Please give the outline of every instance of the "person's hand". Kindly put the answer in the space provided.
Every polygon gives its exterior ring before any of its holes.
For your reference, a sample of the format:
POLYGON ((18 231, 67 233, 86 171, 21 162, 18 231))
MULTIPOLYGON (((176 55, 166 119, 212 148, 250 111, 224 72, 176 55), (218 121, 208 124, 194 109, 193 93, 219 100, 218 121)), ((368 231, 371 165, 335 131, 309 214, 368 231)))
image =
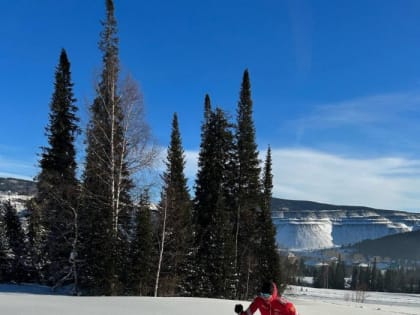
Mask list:
POLYGON ((238 314, 243 312, 243 306, 241 304, 237 304, 236 306, 235 304, 235 313, 236 313, 238 314))

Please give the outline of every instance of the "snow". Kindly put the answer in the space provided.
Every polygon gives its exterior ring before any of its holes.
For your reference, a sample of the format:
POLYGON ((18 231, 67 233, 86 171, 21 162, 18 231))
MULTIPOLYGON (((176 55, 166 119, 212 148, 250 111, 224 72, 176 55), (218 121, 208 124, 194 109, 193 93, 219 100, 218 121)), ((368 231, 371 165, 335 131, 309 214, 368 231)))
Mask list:
MULTIPOLYGON (((161 297, 157 298, 149 297, 76 297, 61 295, 49 295, 49 289, 45 287, 34 286, 0 285, 0 306, 1 314, 16 315, 44 315, 53 314, 68 315, 72 314, 105 315, 117 314, 132 315, 182 315, 189 314, 212 315, 233 314, 234 304, 241 303, 246 307, 250 305, 248 301, 237 301, 199 298, 161 297)), ((420 295, 368 292, 364 294, 365 302, 361 303, 351 301, 357 293, 353 291, 321 289, 298 287, 292 287, 285 292, 285 297, 293 302, 301 315, 356 315, 389 315, 393 314, 408 315, 420 315, 420 295)))
POLYGON ((414 294, 391 293, 373 292, 358 292, 346 290, 336 290, 296 287, 293 287, 285 293, 295 304, 298 310, 301 315, 336 314, 344 315, 363 314, 384 315, 393 314, 416 315, 420 315, 420 294, 414 294), (364 302, 356 302, 357 299, 364 302))
POLYGON ((420 228, 420 215, 409 213, 401 213, 394 211, 382 211, 381 213, 372 211, 356 212, 340 210, 321 210, 319 211, 274 211, 272 218, 277 230, 276 239, 277 243, 281 248, 285 248, 291 250, 307 250, 337 247, 342 245, 353 244, 366 239, 375 239, 392 234, 412 231, 420 228))
POLYGON ((26 195, 9 192, 0 191, 0 202, 10 201, 12 205, 16 208, 17 212, 19 212, 25 209, 25 202, 26 202, 32 198, 32 196, 28 195, 26 195))
POLYGON ((297 249, 313 249, 334 247, 332 236, 332 225, 331 221, 327 219, 315 220, 302 220, 292 219, 294 220, 274 221, 277 229, 276 240, 277 244, 282 248, 297 249))

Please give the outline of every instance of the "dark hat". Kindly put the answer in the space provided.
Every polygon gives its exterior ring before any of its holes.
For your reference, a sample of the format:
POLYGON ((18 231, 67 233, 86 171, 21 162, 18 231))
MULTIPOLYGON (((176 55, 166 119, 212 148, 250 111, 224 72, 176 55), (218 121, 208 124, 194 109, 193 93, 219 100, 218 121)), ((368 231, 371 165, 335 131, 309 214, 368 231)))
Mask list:
POLYGON ((267 281, 263 283, 261 289, 261 293, 266 294, 271 294, 269 295, 273 294, 273 289, 274 289, 272 281, 267 281))

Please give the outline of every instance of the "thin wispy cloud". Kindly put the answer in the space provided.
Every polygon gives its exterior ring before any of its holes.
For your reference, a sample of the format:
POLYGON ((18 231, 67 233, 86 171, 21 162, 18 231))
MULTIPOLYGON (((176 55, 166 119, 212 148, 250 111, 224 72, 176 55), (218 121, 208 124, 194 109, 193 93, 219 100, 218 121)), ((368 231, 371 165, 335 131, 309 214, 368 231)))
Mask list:
POLYGON ((273 161, 274 187, 273 196, 290 199, 310 200, 338 204, 361 205, 387 209, 420 210, 420 168, 420 160, 410 160, 402 158, 386 157, 371 159, 357 159, 342 157, 328 153, 306 149, 272 149, 273 161))
MULTIPOLYGON (((318 201, 334 204, 368 206, 376 208, 415 211, 420 211, 420 160, 406 159, 393 156, 370 159, 359 159, 344 157, 325 152, 309 149, 279 148, 272 148, 273 193, 274 197, 289 199, 318 201)), ((194 182, 197 169, 197 161, 198 153, 194 151, 187 151, 186 156, 187 160, 185 172, 191 186, 194 182)))
POLYGON ((420 133, 418 121, 420 117, 420 92, 407 92, 405 93, 396 93, 382 94, 338 102, 318 105, 310 112, 301 117, 286 124, 286 128, 293 130, 295 134, 295 145, 299 145, 327 150, 329 145, 333 151, 335 145, 341 148, 348 146, 348 152, 352 151, 359 156, 365 152, 375 156, 375 150, 380 154, 388 153, 394 155, 400 153, 404 155, 408 152, 420 151, 420 144, 416 136, 420 133))
POLYGON ((405 93, 398 93, 382 94, 353 99, 334 103, 324 104, 316 107, 313 113, 302 119, 304 123, 312 127, 322 127, 326 128, 335 126, 350 125, 383 124, 398 120, 404 117, 406 113, 411 113, 415 112, 420 113, 420 93, 416 92, 409 92, 405 93))
MULTIPOLYGON (((394 209, 420 211, 420 164, 420 159, 408 159, 397 157, 384 157, 372 159, 359 159, 344 157, 311 149, 279 148, 272 148, 272 155, 274 182, 273 197, 302 200, 309 200, 337 204, 360 205, 388 209, 394 209)), ((31 180, 30 176, 21 176, 29 171, 34 172, 34 168, 30 164, 17 161, 6 160, 4 157, 0 157, 0 177, 14 177, 31 180)), ((197 171, 198 151, 185 151, 186 162, 185 171, 191 190, 193 187, 197 171)))
MULTIPOLYGON (((378 95, 335 103, 320 105, 303 117, 287 125, 296 133, 300 133, 301 140, 299 147, 292 144, 272 148, 274 184, 273 195, 280 198, 310 200, 338 204, 345 204, 369 206, 378 208, 420 211, 420 144, 417 136, 420 132, 420 127, 417 122, 420 115, 420 93, 410 92, 378 95), (378 154, 367 154, 362 150, 358 150, 362 137, 369 137, 377 140, 371 151, 378 154), (348 142, 339 143, 336 138, 340 132, 347 133, 357 133, 357 137, 348 142), (404 153, 406 147, 419 148, 419 157, 404 153), (348 146, 349 150, 344 155, 334 150, 334 145, 348 146), (312 143, 305 142, 305 138, 313 137, 312 143), (329 146, 321 146, 322 142, 327 140, 329 146), (383 153, 388 151, 393 153, 383 153)), ((0 156, 0 176, 28 178, 19 174, 35 174, 35 167, 29 163, 0 156)), ((186 160, 185 172, 190 188, 193 187, 197 171, 198 151, 189 150, 185 152, 186 160)), ((160 171, 164 170, 164 162, 166 151, 162 150, 160 171)), ((262 152, 261 159, 263 159, 266 152, 262 152)))
POLYGON ((3 156, 0 155, 0 173, 17 174, 25 174, 32 173, 35 171, 35 167, 30 162, 26 161, 22 161, 17 159, 7 158, 3 156))
POLYGON ((37 156, 35 155, 29 159, 25 159, 24 148, 20 146, 14 145, 9 145, 0 143, 0 177, 11 177, 29 180, 32 180, 35 175, 37 171, 36 166, 36 160, 37 156))
POLYGON ((29 163, 24 161, 16 160, 9 159, 2 156, 0 156, 0 177, 10 177, 24 179, 28 180, 32 180, 34 178, 26 174, 35 174, 35 167, 29 163))
POLYGON ((189 185, 193 186, 195 178, 197 172, 198 160, 198 155, 199 155, 198 151, 192 151, 190 150, 185 152, 186 162, 185 170, 185 174, 189 180, 189 185))

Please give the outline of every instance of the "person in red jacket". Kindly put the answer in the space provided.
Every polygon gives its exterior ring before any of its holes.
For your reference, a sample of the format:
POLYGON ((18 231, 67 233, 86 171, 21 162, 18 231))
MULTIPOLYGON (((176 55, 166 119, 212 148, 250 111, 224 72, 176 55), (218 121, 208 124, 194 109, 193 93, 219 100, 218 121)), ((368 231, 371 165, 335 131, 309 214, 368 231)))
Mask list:
POLYGON ((298 315, 294 305, 283 297, 278 294, 277 285, 273 282, 267 282, 262 285, 261 292, 252 302, 246 311, 243 311, 243 306, 239 304, 235 306, 235 312, 241 315, 251 315, 255 313, 257 309, 260 311, 261 315, 298 315))

